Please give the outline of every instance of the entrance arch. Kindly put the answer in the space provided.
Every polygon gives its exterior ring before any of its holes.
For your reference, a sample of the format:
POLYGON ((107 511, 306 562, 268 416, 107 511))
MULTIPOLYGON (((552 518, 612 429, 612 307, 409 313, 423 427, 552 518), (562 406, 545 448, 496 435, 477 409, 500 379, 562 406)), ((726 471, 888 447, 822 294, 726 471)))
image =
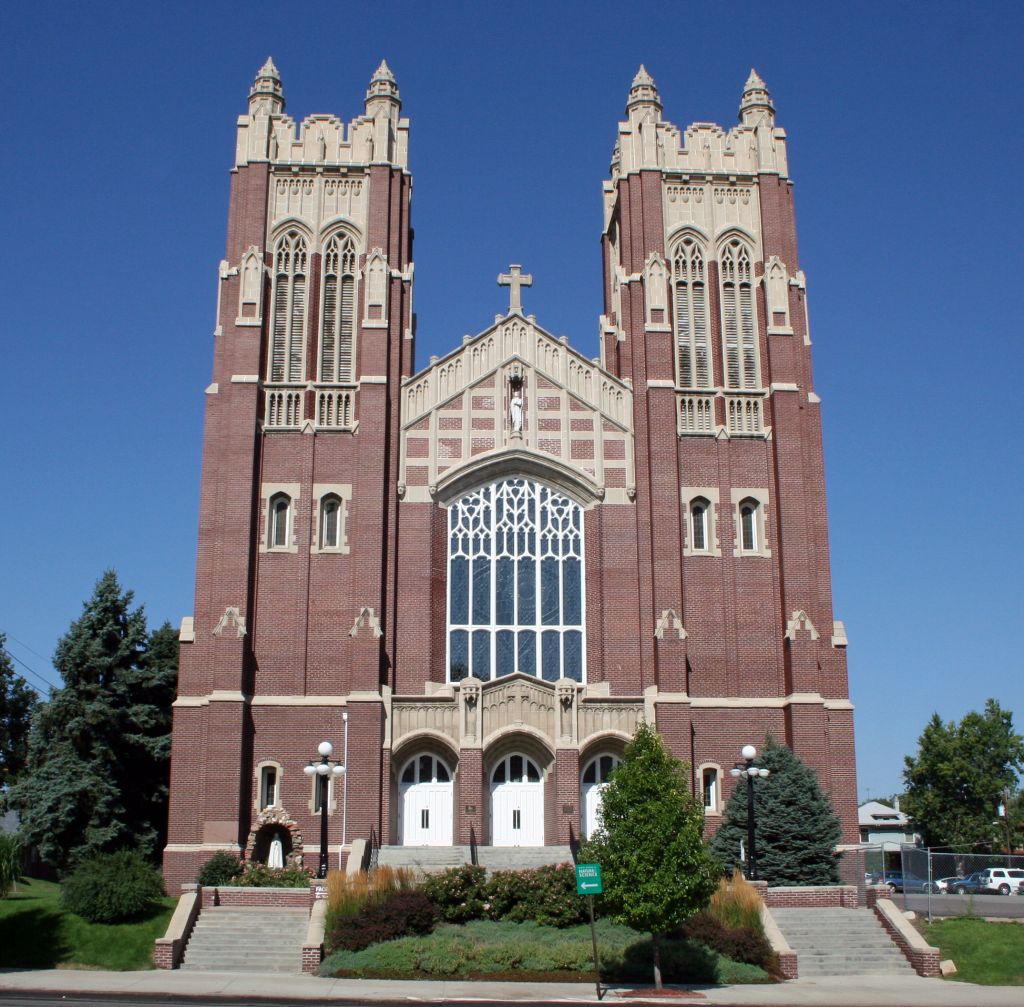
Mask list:
POLYGON ((537 763, 524 753, 516 752, 503 757, 492 769, 490 780, 490 795, 491 817, 490 828, 491 844, 495 846, 544 846, 544 783, 537 763))
POLYGON ((581 777, 581 831, 584 837, 588 839, 596 832, 599 824, 599 810, 601 806, 602 796, 611 772, 622 762, 618 755, 607 753, 594 756, 586 765, 581 777))
POLYGON ((398 827, 401 844, 407 846, 451 846, 453 839, 453 786, 451 769, 442 759, 432 754, 425 753, 412 758, 404 767, 399 778, 398 827))

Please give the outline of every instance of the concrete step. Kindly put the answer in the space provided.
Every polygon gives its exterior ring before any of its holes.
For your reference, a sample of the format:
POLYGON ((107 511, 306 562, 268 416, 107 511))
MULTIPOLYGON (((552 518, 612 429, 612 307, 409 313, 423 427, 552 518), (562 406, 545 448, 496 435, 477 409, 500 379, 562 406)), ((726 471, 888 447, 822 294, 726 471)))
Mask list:
POLYGON ((258 908, 210 907, 201 912, 184 953, 182 968, 191 971, 217 971, 297 973, 301 971, 302 948, 308 924, 308 911, 300 908, 262 907, 258 908))
POLYGON ((798 971, 801 976, 884 974, 909 974, 913 970, 873 913, 866 909, 772 909, 771 915, 798 958, 798 971))

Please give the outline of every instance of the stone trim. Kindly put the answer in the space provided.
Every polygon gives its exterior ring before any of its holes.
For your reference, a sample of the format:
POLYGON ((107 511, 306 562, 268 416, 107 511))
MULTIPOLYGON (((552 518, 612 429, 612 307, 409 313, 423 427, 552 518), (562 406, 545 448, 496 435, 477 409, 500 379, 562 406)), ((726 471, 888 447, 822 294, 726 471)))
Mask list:
POLYGON ((781 974, 786 980, 798 978, 798 955, 790 946, 762 900, 760 914, 765 936, 778 959, 781 974))
POLYGON ((155 940, 153 957, 157 969, 179 969, 185 948, 200 912, 201 904, 200 893, 195 885, 189 885, 180 897, 164 936, 155 940))
POLYGON ((888 888, 873 886, 867 890, 868 905, 918 975, 931 978, 941 977, 940 956, 940 949, 928 945, 921 934, 913 927, 890 898, 881 896, 883 892, 888 896, 888 888))

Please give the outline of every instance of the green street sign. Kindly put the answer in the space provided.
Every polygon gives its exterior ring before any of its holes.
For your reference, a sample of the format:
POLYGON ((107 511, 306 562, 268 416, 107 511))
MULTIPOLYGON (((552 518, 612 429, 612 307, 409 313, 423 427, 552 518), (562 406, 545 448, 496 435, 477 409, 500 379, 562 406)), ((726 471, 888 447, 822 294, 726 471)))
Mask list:
POLYGON ((577 894, 584 895, 594 895, 603 893, 603 884, 600 864, 577 864, 575 869, 577 894))

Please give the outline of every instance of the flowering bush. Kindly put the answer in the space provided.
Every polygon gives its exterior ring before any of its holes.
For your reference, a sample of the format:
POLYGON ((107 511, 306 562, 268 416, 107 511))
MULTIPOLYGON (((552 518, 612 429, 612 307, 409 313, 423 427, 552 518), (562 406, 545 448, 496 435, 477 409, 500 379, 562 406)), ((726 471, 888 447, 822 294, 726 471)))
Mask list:
POLYGON ((441 918, 448 922, 460 923, 483 918, 486 912, 483 905, 488 901, 484 893, 487 882, 485 868, 467 865, 459 868, 452 868, 428 878, 424 885, 424 891, 436 907, 441 918))
POLYGON ((226 882, 227 885, 235 887, 267 887, 300 888, 308 886, 310 875, 305 869, 293 866, 279 869, 275 868, 270 868, 263 864, 256 862, 251 862, 245 865, 244 869, 240 875, 226 882))

